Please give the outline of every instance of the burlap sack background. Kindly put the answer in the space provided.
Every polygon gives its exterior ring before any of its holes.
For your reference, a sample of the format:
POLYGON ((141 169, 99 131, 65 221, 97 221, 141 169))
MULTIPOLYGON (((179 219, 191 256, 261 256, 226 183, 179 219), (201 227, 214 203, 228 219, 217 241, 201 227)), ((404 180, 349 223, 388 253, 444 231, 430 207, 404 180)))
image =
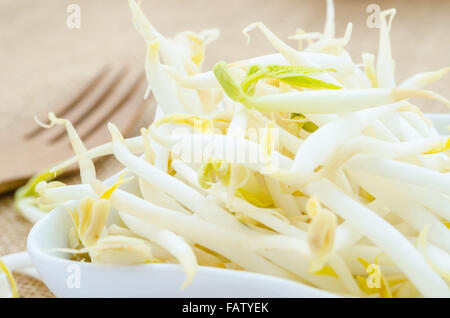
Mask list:
MULTIPOLYGON (((44 113, 59 105, 84 82, 89 79, 105 64, 130 64, 142 68, 145 48, 142 40, 132 27, 126 0, 0 0, 0 133, 3 137, 19 133, 23 128, 33 124, 33 116, 38 113, 44 113), (66 26, 67 6, 73 3, 81 7, 81 29, 70 29, 66 26)), ((166 0, 143 0, 143 7, 155 26, 165 35, 170 36, 187 29, 195 31, 218 26, 222 32, 220 39, 208 49, 206 67, 211 67, 219 58, 228 61, 273 52, 271 47, 258 31, 252 32, 252 42, 248 45, 240 30, 251 22, 262 21, 285 40, 298 26, 308 31, 322 30, 325 13, 325 1, 317 0, 304 1, 298 0, 166 0)), ((402 80, 416 72, 431 70, 450 65, 450 1, 442 0, 374 1, 336 0, 337 33, 342 36, 348 21, 354 22, 354 31, 349 48, 355 60, 360 61, 361 52, 377 52, 378 29, 368 29, 366 24, 368 3, 377 3, 384 9, 395 7, 399 10, 391 33, 394 56, 396 60, 398 79, 402 80)), ((26 237, 31 226, 15 213, 12 204, 12 195, 0 196, 0 255, 24 250, 26 237)), ((51 297, 52 295, 43 284, 25 276, 17 275, 21 297, 51 297)), ((448 89, 450 81, 449 77, 430 87, 449 97, 448 89)), ((113 162, 107 161, 99 165, 100 176, 109 174, 114 167, 113 162)), ((426 111, 445 111, 440 104, 420 101, 426 111)), ((148 109, 140 124, 145 125, 149 119, 151 111, 148 109)), ((77 179, 69 178, 68 183, 77 179)))

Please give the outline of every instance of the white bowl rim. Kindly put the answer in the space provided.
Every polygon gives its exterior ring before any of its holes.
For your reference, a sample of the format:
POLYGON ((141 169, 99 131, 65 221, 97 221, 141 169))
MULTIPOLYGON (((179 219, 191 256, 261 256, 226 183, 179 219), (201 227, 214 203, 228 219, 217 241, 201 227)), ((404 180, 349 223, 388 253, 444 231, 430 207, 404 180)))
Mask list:
MULTIPOLYGON (((182 266, 178 264, 162 264, 156 263, 148 264, 126 265, 99 264, 87 262, 80 262, 52 255, 48 252, 43 251, 39 244, 39 240, 35 238, 50 219, 59 213, 68 213, 57 208, 50 212, 35 224, 28 235, 27 242, 27 248, 32 259, 37 256, 38 257, 46 258, 49 261, 61 264, 75 264, 87 268, 92 271, 103 271, 106 269, 110 271, 125 272, 131 270, 140 272, 144 272, 150 269, 160 272, 183 272, 182 266)), ((297 282, 269 275, 258 273, 229 269, 225 269, 207 266, 198 266, 198 270, 197 274, 201 273, 208 274, 218 274, 224 276, 238 278, 247 278, 275 283, 286 286, 294 286, 298 288, 302 288, 307 292, 311 294, 311 297, 341 297, 341 296, 328 291, 321 290, 321 289, 297 282)))

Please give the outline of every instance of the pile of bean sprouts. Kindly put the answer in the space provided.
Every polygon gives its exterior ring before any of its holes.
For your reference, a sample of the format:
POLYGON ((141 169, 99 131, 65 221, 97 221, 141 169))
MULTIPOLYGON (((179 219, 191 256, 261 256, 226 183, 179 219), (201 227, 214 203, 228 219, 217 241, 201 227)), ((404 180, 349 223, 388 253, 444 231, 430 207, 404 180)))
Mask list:
POLYGON ((72 216, 73 226, 69 232, 70 246, 61 249, 81 261, 110 264, 174 263, 182 266, 187 275, 182 288, 188 288, 200 265, 266 274, 290 280, 343 296, 372 297, 449 297, 450 267, 450 139, 439 134, 433 125, 409 99, 419 97, 437 100, 449 106, 447 99, 422 87, 441 78, 450 68, 417 74, 398 84, 395 75, 389 33, 396 9, 380 12, 379 54, 364 53, 361 62, 354 62, 346 48, 353 28, 350 22, 343 37, 336 37, 333 0, 328 0, 324 32, 309 33, 299 30, 290 38, 298 42, 298 48, 291 48, 260 22, 249 25, 243 32, 250 39, 249 32, 258 28, 278 53, 230 63, 218 62, 210 72, 201 71, 206 47, 218 37, 219 31, 213 28, 199 33, 183 32, 170 39, 157 32, 134 0, 129 0, 133 23, 145 41, 147 50, 145 67, 148 83, 146 98, 152 94, 157 101, 156 120, 137 137, 125 139, 113 123, 108 124, 112 142, 90 149, 86 148, 70 122, 50 114, 50 125, 65 125, 75 156, 33 179, 16 193, 16 207, 30 222, 35 222, 51 210, 62 207, 72 216), (124 168, 103 182, 97 179, 93 159, 112 155, 124 168), (76 162, 80 166, 81 184, 67 185, 53 179, 57 174, 76 162))

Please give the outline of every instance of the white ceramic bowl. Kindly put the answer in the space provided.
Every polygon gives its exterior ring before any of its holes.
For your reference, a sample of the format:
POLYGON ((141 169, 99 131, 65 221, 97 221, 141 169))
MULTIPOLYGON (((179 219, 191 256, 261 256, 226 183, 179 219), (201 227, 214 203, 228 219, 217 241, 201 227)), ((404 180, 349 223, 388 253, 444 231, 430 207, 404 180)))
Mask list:
MULTIPOLYGON (((66 211, 60 208, 54 210, 36 224, 30 232, 27 243, 29 252, 33 262, 44 282, 56 296, 61 297, 225 297, 236 297, 335 297, 337 296, 314 288, 290 281, 265 275, 207 267, 200 267, 193 283, 184 290, 179 289, 186 277, 180 265, 162 264, 150 264, 134 266, 117 266, 75 262, 68 259, 68 255, 61 253, 49 253, 49 249, 68 247, 68 231, 72 223, 70 217, 66 211)), ((444 135, 449 135, 450 115, 446 114, 426 114, 429 118, 433 120, 439 132, 444 135)))
POLYGON ((36 224, 31 231, 28 237, 27 246, 34 265, 40 274, 43 281, 56 296, 61 297, 153 297, 188 297, 211 298, 218 297, 231 298, 297 297, 333 297, 332 294, 304 285, 290 281, 266 275, 208 267, 200 267, 192 283, 185 290, 181 290, 185 275, 180 265, 164 264, 148 264, 132 266, 118 266, 76 262, 68 259, 68 255, 61 253, 49 253, 49 249, 68 247, 68 230, 72 225, 72 221, 68 213, 62 209, 55 209, 36 224))

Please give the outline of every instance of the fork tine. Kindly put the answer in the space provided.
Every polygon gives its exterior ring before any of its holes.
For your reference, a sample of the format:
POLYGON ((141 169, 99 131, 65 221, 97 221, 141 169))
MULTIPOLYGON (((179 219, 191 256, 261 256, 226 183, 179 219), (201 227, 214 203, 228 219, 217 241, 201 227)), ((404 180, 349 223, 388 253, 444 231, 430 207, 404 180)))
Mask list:
MULTIPOLYGON (((76 128, 89 118, 91 114, 95 111, 113 95, 121 82, 124 76, 128 71, 128 67, 124 67, 112 73, 107 79, 107 80, 100 84, 98 88, 96 89, 80 103, 77 107, 73 108, 68 112, 66 114, 66 118, 69 119, 76 128)), ((66 135, 64 127, 55 127, 48 135, 47 143, 51 144, 56 142, 66 135)))
POLYGON ((131 134, 140 133, 136 125, 138 122, 143 125, 142 127, 147 126, 151 123, 151 114, 145 117, 146 122, 142 123, 143 114, 149 111, 151 112, 154 104, 155 104, 154 99, 146 100, 143 99, 147 85, 141 85, 139 88, 127 104, 117 110, 113 115, 106 119, 104 121, 98 128, 93 130, 90 135, 83 139, 87 147, 90 148, 97 146, 106 142, 110 141, 110 137, 106 123, 111 122, 118 126, 122 134, 126 137, 130 137, 131 134))
MULTIPOLYGON (((95 134, 95 139, 99 142, 107 142, 109 134, 106 128, 106 124, 110 118, 119 114, 123 117, 120 122, 124 121, 135 112, 137 106, 143 98, 145 90, 145 77, 143 73, 139 71, 139 73, 135 72, 128 73, 120 82, 120 84, 110 96, 99 105, 96 108, 89 116, 75 127, 80 137, 87 143, 91 136, 95 134)), ((62 127, 64 129, 48 141, 53 145, 57 143, 69 144, 66 135, 66 130, 62 127)), ((88 145, 91 146, 91 141, 88 145)))
POLYGON ((127 113, 132 116, 133 111, 143 98, 145 90, 145 74, 141 73, 134 78, 133 77, 128 80, 131 81, 124 86, 123 93, 117 100, 115 103, 110 103, 106 112, 105 108, 98 112, 98 116, 92 116, 92 120, 90 117, 90 122, 85 125, 87 128, 83 129, 84 127, 80 128, 80 135, 82 139, 86 139, 98 129, 104 126, 115 114, 119 112, 126 116, 122 117, 124 119, 128 118, 127 113))
MULTIPOLYGON (((122 132, 125 137, 130 137, 136 128, 145 127, 147 127, 153 122, 156 109, 156 100, 151 92, 147 100, 141 99, 135 112, 133 116, 129 117, 128 121, 124 122, 120 127, 122 132), (150 112, 148 117, 144 117, 146 112, 150 112), (136 127, 136 123, 140 123, 143 126, 136 127), (142 122, 142 118, 145 118, 145 122, 142 122)), ((111 119, 110 122, 115 123, 117 118, 121 118, 119 113, 111 119)), ((147 90, 148 86, 149 85, 145 85, 143 91, 143 95, 136 94, 138 96, 144 96, 147 90)))
MULTIPOLYGON (((69 99, 69 102, 63 107, 59 110, 55 112, 57 117, 62 117, 73 108, 81 102, 95 89, 104 78, 111 70, 110 65, 104 66, 92 80, 85 84, 83 88, 79 92, 78 90, 76 94, 73 98, 69 99)), ((23 136, 27 139, 31 139, 35 138, 41 134, 45 129, 40 126, 36 126, 28 132, 23 136)))

